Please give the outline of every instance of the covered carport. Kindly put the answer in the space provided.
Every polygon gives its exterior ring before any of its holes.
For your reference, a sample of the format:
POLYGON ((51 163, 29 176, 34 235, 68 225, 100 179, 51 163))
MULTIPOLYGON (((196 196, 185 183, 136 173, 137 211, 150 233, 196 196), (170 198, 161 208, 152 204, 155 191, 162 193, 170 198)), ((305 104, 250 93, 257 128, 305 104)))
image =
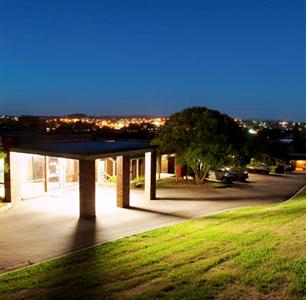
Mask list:
POLYGON ((96 160, 109 157, 116 157, 117 173, 116 193, 117 195, 117 207, 126 208, 130 207, 130 160, 131 156, 140 155, 145 155, 145 195, 147 199, 152 200, 156 198, 156 156, 155 147, 147 143, 138 141, 117 141, 113 140, 109 141, 101 140, 96 141, 74 141, 30 144, 14 146, 9 150, 9 179, 6 183, 6 191, 7 197, 16 207, 21 200, 20 185, 20 167, 22 158, 19 154, 29 154, 40 155, 46 157, 55 157, 71 159, 78 161, 79 177, 79 214, 81 218, 91 218, 96 216, 96 160))

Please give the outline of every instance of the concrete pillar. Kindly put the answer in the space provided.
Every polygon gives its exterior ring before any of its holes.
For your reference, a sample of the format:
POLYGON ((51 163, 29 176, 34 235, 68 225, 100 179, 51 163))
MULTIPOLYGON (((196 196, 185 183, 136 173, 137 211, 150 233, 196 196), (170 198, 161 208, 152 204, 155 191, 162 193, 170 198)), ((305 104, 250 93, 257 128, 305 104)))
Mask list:
POLYGON ((44 184, 44 192, 48 192, 48 160, 47 156, 44 156, 43 163, 43 168, 44 184))
POLYGON ((7 202, 11 202, 11 179, 10 156, 10 152, 5 152, 6 156, 4 160, 4 164, 8 166, 9 166, 8 172, 4 173, 4 180, 5 196, 4 201, 7 202))
POLYGON ((150 152, 146 152, 145 155, 145 195, 148 200, 152 200, 156 199, 156 153, 157 152, 154 151, 150 152))
POLYGON ((23 168, 22 161, 22 153, 10 152, 9 152, 6 158, 6 162, 9 163, 9 171, 6 175, 6 179, 5 190, 6 201, 11 202, 13 207, 17 207, 22 199, 21 189, 22 187, 21 173, 20 168, 23 168))
POLYGON ((117 159, 117 207, 126 208, 128 208, 130 203, 129 204, 130 196, 130 157, 128 156, 118 156, 117 159))
POLYGON ((95 191, 95 160, 79 160, 79 180, 80 214, 80 218, 88 218, 95 217, 96 213, 95 200, 96 202, 95 191))
POLYGON ((157 156, 157 169, 158 179, 161 179, 161 159, 162 159, 160 154, 158 155, 157 156))
POLYGON ((139 176, 139 158, 137 158, 136 161, 136 178, 140 177, 139 176))

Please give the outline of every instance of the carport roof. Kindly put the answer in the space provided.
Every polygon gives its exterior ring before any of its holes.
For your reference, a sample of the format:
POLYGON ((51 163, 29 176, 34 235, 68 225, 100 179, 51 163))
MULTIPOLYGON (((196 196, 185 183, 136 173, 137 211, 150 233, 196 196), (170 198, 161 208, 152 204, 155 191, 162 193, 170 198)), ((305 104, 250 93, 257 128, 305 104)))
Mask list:
POLYGON ((16 152, 35 154, 76 159, 95 159, 107 157, 111 156, 124 155, 131 155, 140 154, 146 152, 150 152, 157 147, 146 142, 138 141, 126 141, 104 140, 99 141, 76 141, 58 142, 40 143, 20 145, 12 147, 10 150, 16 152))

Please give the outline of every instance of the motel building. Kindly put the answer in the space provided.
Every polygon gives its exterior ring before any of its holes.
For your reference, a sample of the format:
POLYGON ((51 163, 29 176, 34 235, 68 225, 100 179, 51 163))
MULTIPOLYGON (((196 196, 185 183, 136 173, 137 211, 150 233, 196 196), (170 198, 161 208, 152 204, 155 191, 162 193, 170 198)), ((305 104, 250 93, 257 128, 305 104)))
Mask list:
MULTIPOLYGON (((96 217, 96 194, 97 187, 111 186, 116 189, 116 206, 122 208, 128 208, 130 204, 130 184, 135 178, 144 177, 144 197, 149 200, 156 199, 156 154, 155 147, 146 142, 138 141, 92 140, 90 136, 44 136, 1 134, 0 139, 0 150, 6 154, 5 159, 0 159, 0 197, 6 202, 10 202, 13 207, 18 207, 21 201, 54 193, 66 195, 70 191, 79 190, 79 217, 84 218, 96 217), (8 166, 7 173, 3 170, 8 166)), ((98 196, 103 198, 103 192, 98 196)), ((108 199, 97 199, 105 201, 108 199)))
POLYGON ((306 154, 304 153, 293 153, 289 155, 290 164, 294 167, 295 171, 300 172, 306 172, 306 154))

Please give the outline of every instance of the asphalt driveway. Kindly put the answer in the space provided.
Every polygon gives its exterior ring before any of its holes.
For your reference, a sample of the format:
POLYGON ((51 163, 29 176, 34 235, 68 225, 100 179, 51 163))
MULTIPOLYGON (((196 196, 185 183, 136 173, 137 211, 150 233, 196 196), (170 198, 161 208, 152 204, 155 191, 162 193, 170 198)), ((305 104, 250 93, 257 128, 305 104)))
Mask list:
POLYGON ((250 183, 237 183, 232 188, 207 190, 196 188, 168 188, 158 189, 157 194, 158 200, 152 201, 143 201, 143 191, 133 190, 131 194, 131 209, 122 209, 114 207, 115 189, 98 191, 97 198, 97 218, 93 220, 81 220, 77 217, 78 209, 77 192, 72 192, 65 195, 53 195, 33 200, 23 201, 21 207, 16 210, 11 210, 0 215, 0 273, 6 271, 60 256, 79 249, 152 229, 161 227, 197 217, 239 207, 272 203, 286 200, 306 183, 306 175, 282 175, 278 176, 250 175, 250 183))

